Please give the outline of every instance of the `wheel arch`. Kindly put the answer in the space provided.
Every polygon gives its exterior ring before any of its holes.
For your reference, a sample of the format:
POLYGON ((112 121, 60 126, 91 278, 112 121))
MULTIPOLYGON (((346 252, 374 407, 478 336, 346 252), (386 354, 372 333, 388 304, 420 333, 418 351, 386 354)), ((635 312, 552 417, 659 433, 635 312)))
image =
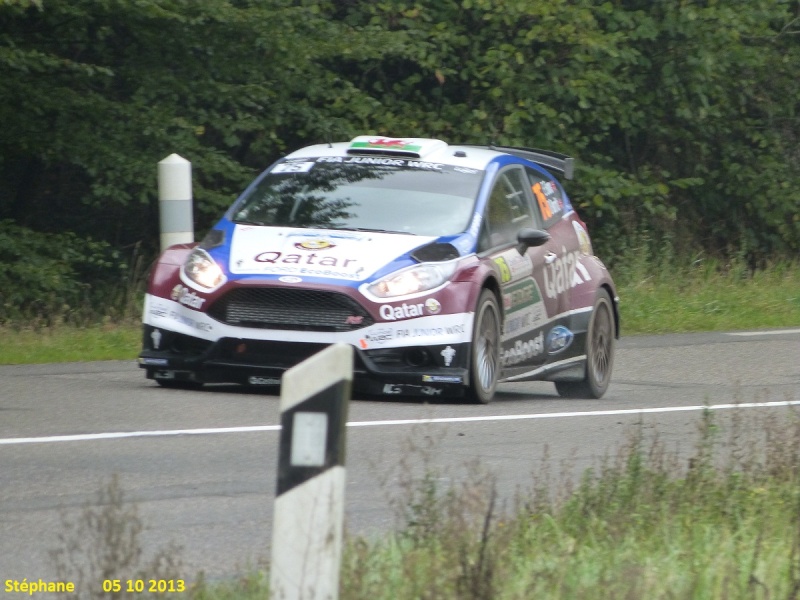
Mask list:
POLYGON ((620 324, 619 299, 613 287, 609 283, 605 282, 599 287, 606 290, 611 300, 614 322, 615 338, 618 339, 620 338, 621 325, 620 324))
POLYGON ((505 310, 500 285, 496 278, 492 275, 490 275, 485 278, 477 295, 478 298, 483 289, 488 289, 495 295, 500 312, 501 323, 501 327, 503 326, 505 319, 505 310))

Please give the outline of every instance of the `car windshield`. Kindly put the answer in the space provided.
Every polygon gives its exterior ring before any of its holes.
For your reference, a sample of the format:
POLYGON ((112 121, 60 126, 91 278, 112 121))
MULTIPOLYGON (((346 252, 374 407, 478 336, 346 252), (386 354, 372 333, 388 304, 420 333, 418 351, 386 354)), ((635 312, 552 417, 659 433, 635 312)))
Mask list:
POLYGON ((398 158, 356 156, 296 159, 279 163, 236 205, 231 218, 234 222, 273 226, 381 231, 431 236, 453 235, 465 231, 470 221, 484 171, 398 158))

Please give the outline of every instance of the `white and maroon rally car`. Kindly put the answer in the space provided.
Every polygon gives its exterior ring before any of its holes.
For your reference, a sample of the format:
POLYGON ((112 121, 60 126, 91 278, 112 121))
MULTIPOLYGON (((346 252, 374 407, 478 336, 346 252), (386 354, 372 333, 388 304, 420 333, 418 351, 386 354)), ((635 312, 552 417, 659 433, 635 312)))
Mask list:
POLYGON ((609 386, 619 325, 616 294, 612 278, 594 252, 586 229, 551 170, 571 179, 574 161, 556 153, 513 147, 454 146, 435 139, 359 136, 350 142, 309 146, 288 155, 257 177, 199 245, 176 245, 165 251, 151 273, 143 314, 143 349, 138 361, 148 377, 167 387, 193 387, 207 382, 278 386, 283 372, 330 344, 342 341, 355 347, 354 387, 363 392, 393 395, 462 396, 484 403, 491 401, 498 382, 552 380, 561 396, 599 398, 609 386))

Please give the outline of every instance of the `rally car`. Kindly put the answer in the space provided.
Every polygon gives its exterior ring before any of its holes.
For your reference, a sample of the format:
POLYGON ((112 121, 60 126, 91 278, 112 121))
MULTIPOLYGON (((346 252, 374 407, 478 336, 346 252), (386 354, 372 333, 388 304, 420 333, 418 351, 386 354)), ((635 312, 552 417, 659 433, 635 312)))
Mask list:
POLYGON ((619 335, 618 300, 612 278, 593 250, 588 232, 554 173, 572 179, 574 160, 561 154, 517 147, 452 145, 437 139, 360 136, 350 141, 309 146, 283 157, 255 179, 198 245, 175 245, 164 252, 151 272, 143 313, 143 348, 138 361, 148 377, 164 387, 190 387, 210 383, 236 383, 253 386, 279 386, 282 373, 332 343, 343 342, 354 347, 354 389, 373 394, 431 397, 458 396, 485 404, 493 398, 498 382, 552 380, 561 396, 599 398, 606 392, 611 378, 615 340, 619 335))

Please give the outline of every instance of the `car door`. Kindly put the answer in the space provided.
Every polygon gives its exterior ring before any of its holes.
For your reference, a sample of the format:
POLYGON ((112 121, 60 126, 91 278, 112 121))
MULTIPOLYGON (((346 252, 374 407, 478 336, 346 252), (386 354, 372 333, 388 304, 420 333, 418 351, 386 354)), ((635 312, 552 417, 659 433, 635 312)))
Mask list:
POLYGON ((527 178, 522 166, 514 165, 501 170, 496 177, 485 209, 479 241, 479 253, 490 258, 496 265, 500 274, 504 319, 500 357, 502 376, 509 376, 527 371, 545 360, 543 324, 546 316, 541 288, 534 278, 533 247, 520 253, 517 235, 521 229, 537 227, 532 198, 527 178))
POLYGON ((548 318, 552 325, 569 311, 571 306, 570 294, 575 284, 576 271, 580 257, 578 238, 569 219, 565 217, 565 205, 560 184, 554 179, 537 170, 527 167, 525 171, 528 187, 533 196, 533 209, 538 228, 544 229, 552 236, 546 244, 529 250, 533 266, 533 275, 541 290, 548 318))

